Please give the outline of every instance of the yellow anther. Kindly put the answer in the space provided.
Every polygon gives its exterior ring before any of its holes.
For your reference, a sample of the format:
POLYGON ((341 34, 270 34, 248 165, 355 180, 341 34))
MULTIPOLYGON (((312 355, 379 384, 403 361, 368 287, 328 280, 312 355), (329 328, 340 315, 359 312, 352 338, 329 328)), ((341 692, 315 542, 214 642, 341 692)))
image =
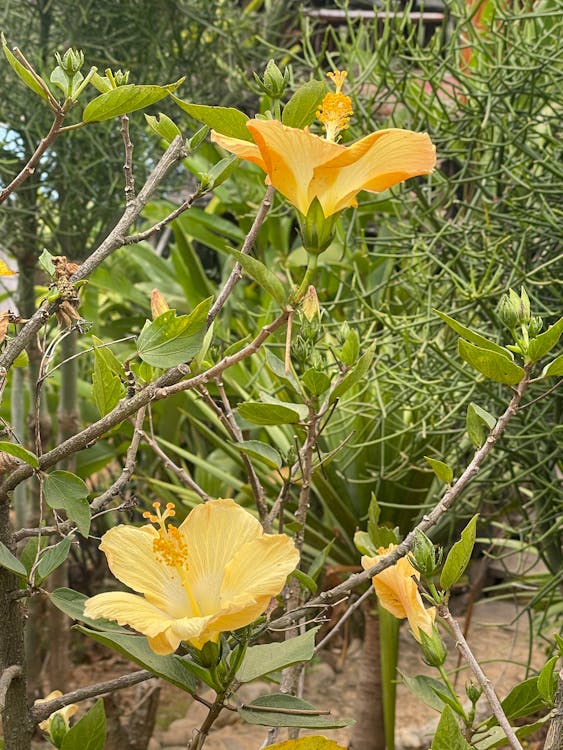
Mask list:
POLYGON ((322 123, 325 131, 325 138, 330 141, 336 141, 340 132, 348 128, 350 117, 353 112, 350 96, 349 97, 340 92, 347 74, 346 71, 335 71, 327 75, 335 85, 335 92, 326 94, 316 114, 317 119, 322 123))
POLYGON ((156 514, 152 514, 149 510, 143 513, 143 517, 149 520, 150 522, 159 525, 158 534, 153 541, 153 550, 157 560, 171 567, 187 567, 188 552, 186 544, 181 534, 177 528, 170 525, 166 526, 166 521, 170 518, 176 515, 174 503, 167 503, 164 512, 160 511, 161 503, 156 500, 152 505, 156 510, 156 514))

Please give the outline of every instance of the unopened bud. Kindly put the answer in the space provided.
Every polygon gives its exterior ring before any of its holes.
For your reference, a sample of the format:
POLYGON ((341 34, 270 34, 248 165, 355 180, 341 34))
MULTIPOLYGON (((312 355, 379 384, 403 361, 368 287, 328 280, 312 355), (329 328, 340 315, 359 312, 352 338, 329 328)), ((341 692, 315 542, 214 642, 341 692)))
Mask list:
POLYGON ((314 286, 310 284, 302 301, 302 309, 306 319, 310 322, 316 317, 320 318, 320 306, 316 290, 314 286))
POLYGON ((330 245, 334 237, 336 229, 336 224, 340 213, 335 213, 328 217, 325 216, 320 203, 316 196, 311 203, 308 212, 306 216, 298 215, 303 242, 305 249, 310 255, 317 256, 324 252, 330 245))
POLYGON ((425 662, 429 665, 437 668, 443 665, 447 657, 447 652, 441 639, 435 624, 432 629, 432 634, 428 635, 421 627, 419 630, 418 638, 425 662))
POLYGON ((543 321, 541 317, 537 316, 533 316, 530 320, 529 327, 528 325, 528 330, 530 338, 534 338, 539 334, 542 329, 543 325, 543 321))
POLYGON ((57 712, 50 717, 48 724, 48 732, 52 743, 55 747, 60 748, 65 736, 69 729, 69 724, 61 714, 57 712))
POLYGON ((61 56, 58 52, 54 53, 58 64, 68 76, 72 79, 76 73, 80 71, 84 64, 84 56, 83 51, 70 48, 61 56))
POLYGON ((161 293, 158 289, 154 289, 151 294, 151 312, 153 320, 162 314, 170 309, 168 304, 165 299, 161 293))
POLYGON ((529 298, 523 286, 520 296, 511 289, 500 300, 498 311, 499 316, 503 323, 511 330, 513 330, 522 325, 527 325, 530 321, 531 315, 531 311, 529 298))
POLYGON ((438 552, 438 559, 436 559, 436 550, 431 540, 422 531, 417 531, 411 555, 409 559, 413 565, 421 574, 427 578, 431 578, 435 574, 441 563, 443 553, 441 549, 438 552))
POLYGON ((266 66, 262 79, 255 73, 255 79, 261 88, 270 98, 279 100, 283 97, 289 81, 290 73, 288 68, 285 68, 283 74, 272 58, 266 66))
POLYGON ((481 696, 483 690, 472 682, 470 681, 466 683, 465 688, 466 694, 472 705, 476 704, 481 696))

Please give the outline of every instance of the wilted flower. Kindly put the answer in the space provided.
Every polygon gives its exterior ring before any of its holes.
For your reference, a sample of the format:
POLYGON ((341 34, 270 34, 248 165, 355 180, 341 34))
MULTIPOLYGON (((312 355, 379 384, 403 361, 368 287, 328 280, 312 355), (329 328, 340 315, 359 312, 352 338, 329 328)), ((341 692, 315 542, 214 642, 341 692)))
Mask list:
POLYGON ((220 632, 234 630, 250 624, 265 611, 272 598, 280 592, 288 575, 297 565, 299 556, 290 537, 284 534, 264 534, 260 522, 230 499, 218 499, 196 506, 178 528, 166 523, 175 513, 171 502, 162 513, 159 503, 154 503, 155 514, 145 512, 145 517, 158 527, 147 525, 140 528, 120 525, 104 534, 100 547, 106 555, 110 569, 118 579, 143 596, 125 592, 102 593, 87 601, 84 612, 89 618, 107 618, 130 626, 147 636, 151 648, 158 654, 171 654, 183 640, 200 649, 209 641, 217 642, 220 632))
MULTIPOLYGON (((407 618, 413 634, 417 640, 421 640, 419 630, 423 630, 427 635, 431 636, 435 615, 435 608, 425 608, 416 583, 420 575, 407 558, 403 557, 394 565, 387 568, 372 578, 375 591, 382 606, 397 618, 402 619, 407 618)), ((394 550, 396 546, 392 544, 386 548, 378 548, 378 554, 374 557, 363 556, 361 561, 363 568, 367 570, 373 567, 385 556, 394 550)))

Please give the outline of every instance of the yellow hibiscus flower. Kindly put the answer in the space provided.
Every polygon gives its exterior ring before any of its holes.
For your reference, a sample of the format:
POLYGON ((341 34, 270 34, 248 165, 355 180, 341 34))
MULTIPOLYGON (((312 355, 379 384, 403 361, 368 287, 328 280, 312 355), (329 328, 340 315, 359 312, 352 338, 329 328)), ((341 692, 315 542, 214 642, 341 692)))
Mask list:
POLYGON ((346 73, 337 71, 329 75, 336 84, 336 93, 327 94, 316 115, 325 129, 325 137, 310 133, 307 129, 300 129, 286 126, 277 120, 250 119, 246 124, 254 142, 234 138, 212 131, 210 139, 240 158, 253 162, 266 172, 266 181, 282 193, 305 217, 315 197, 319 200, 325 219, 349 206, 357 206, 357 194, 362 190, 380 192, 411 177, 431 173, 436 163, 435 148, 427 134, 400 129, 387 129, 372 133, 347 147, 336 142, 340 132, 348 127, 349 118, 352 111, 349 98, 340 92, 346 73))
MULTIPOLYGON (((420 629, 431 637, 435 618, 435 607, 425 608, 415 580, 419 580, 420 574, 411 564, 407 558, 403 557, 394 565, 384 570, 372 578, 375 591, 382 606, 397 618, 402 619, 407 618, 411 629, 416 639, 420 641, 420 629)), ((379 548, 376 557, 363 556, 361 561, 364 570, 368 570, 378 563, 381 558, 393 551, 397 545, 391 545, 386 548, 379 548)))
POLYGON ((272 598, 280 592, 288 575, 297 565, 299 556, 290 537, 284 534, 266 535, 257 520, 232 500, 219 498, 197 506, 178 528, 166 523, 175 513, 171 502, 162 513, 158 502, 154 504, 156 514, 146 513, 145 517, 158 526, 135 527, 120 525, 104 534, 100 547, 106 555, 110 569, 119 580, 142 596, 125 592, 110 592, 97 595, 87 601, 84 612, 89 618, 106 618, 128 625, 147 636, 151 648, 158 654, 169 654, 176 650, 182 640, 200 649, 208 641, 217 642, 220 632, 233 630, 250 624, 265 611, 272 598))
MULTIPOLYGON (((48 718, 39 723, 39 728, 50 735, 55 717, 61 717, 67 730, 70 726, 70 717, 73 716, 79 709, 77 704, 70 704, 50 714, 48 718)), ((33 705, 37 705, 51 701, 62 696, 64 694, 59 690, 55 690, 50 693, 44 698, 35 700, 33 705)))

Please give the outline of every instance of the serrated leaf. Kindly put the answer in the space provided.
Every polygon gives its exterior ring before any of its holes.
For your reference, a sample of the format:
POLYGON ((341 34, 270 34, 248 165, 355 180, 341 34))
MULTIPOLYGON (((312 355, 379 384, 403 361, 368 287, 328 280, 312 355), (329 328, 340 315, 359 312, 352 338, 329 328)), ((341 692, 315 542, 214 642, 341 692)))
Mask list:
POLYGON ((246 652, 242 663, 236 675, 236 679, 244 684, 258 678, 301 662, 310 661, 314 656, 315 636, 320 627, 316 627, 303 634, 289 640, 279 643, 273 643, 249 647, 246 652))
POLYGON ((83 626, 75 626, 75 628, 94 640, 122 654, 135 663, 183 690, 193 694, 196 689, 196 682, 192 674, 182 666, 180 657, 173 655, 162 656, 155 653, 150 647, 146 638, 142 636, 103 630, 99 631, 83 626))
POLYGON ((276 449, 269 445, 260 441, 254 440, 249 440, 234 444, 238 450, 273 469, 277 469, 281 468, 283 462, 279 453, 276 449))
POLYGON ((529 341, 528 356, 531 361, 537 361, 547 354, 558 342, 560 337, 563 333, 563 317, 551 326, 544 332, 529 341))
POLYGON ((149 127, 169 145, 177 136, 183 137, 179 128, 170 117, 163 113, 158 113, 157 117, 145 114, 145 119, 149 127))
POLYGON ((88 488, 81 478, 69 472, 56 470, 46 476, 43 487, 45 499, 49 507, 56 509, 64 509, 68 518, 76 524, 79 531, 84 537, 88 537, 91 517, 89 505, 87 499, 89 492, 88 488))
POLYGON ((453 472, 451 468, 445 463, 439 460, 427 456, 423 456, 432 469, 436 477, 448 485, 450 485, 452 481, 453 477, 453 472))
POLYGON ((61 750, 103 750, 106 742, 106 722, 103 699, 98 699, 85 715, 73 726, 65 733, 61 746, 61 750))
POLYGON ((287 295, 285 287, 278 277, 259 260, 251 256, 244 254, 239 251, 231 250, 230 253, 237 260, 248 275, 253 279, 282 307, 285 305, 287 295))
POLYGON ((524 369, 502 355, 493 350, 481 348, 460 338, 458 341, 458 351, 463 360, 469 364, 486 377, 492 380, 508 385, 514 385, 521 381, 525 374, 524 369))
POLYGON ((455 320, 445 313, 435 310, 433 311, 450 327, 463 338, 483 349, 493 351, 502 356, 512 361, 512 355, 510 351, 470 329, 455 320))
POLYGON ((430 750, 471 750, 471 745, 464 739, 461 729, 453 711, 449 706, 445 706, 439 723, 434 736, 430 750))
POLYGON ((70 550, 72 540, 71 537, 66 537, 54 546, 46 549, 41 554, 40 560, 36 569, 37 575, 41 581, 45 580, 52 572, 62 565, 67 558, 70 550))
POLYGON ((496 424, 496 420, 494 416, 473 402, 470 402, 467 409, 466 422, 466 427, 468 435, 473 445, 478 448, 483 444, 487 434, 496 424))
POLYGON ((363 379, 367 373, 372 362, 375 350, 375 345, 372 345, 360 358, 357 363, 346 375, 343 379, 332 391, 330 395, 330 403, 333 403, 336 399, 340 397, 363 379))
POLYGON ((352 724, 355 720, 336 720, 327 715, 314 714, 315 708, 312 704, 290 695, 278 693, 260 697, 248 704, 244 704, 238 709, 238 713, 245 722, 252 724, 266 726, 283 727, 323 728, 327 729, 340 728, 352 724), (261 706, 267 709, 281 709, 278 711, 260 711, 261 706), (283 713, 284 708, 294 712, 302 711, 305 713, 283 713))
POLYGON ((20 576, 27 577, 27 572, 24 566, 10 551, 1 541, 0 544, 0 567, 3 567, 20 576))
POLYGON ((147 321, 137 341, 137 351, 142 360, 153 366, 163 368, 173 367, 191 360, 199 351, 204 340, 206 319, 212 299, 208 298, 202 302, 188 315, 176 316, 175 310, 169 310, 159 316, 153 321, 147 321))
POLYGON ((331 381, 329 377, 323 372, 311 368, 304 373, 302 377, 302 383, 310 395, 316 396, 322 394, 330 387, 331 381))
POLYGON ((557 677, 555 674, 555 668, 560 656, 556 655, 549 659, 540 672, 537 679, 537 688, 540 695, 550 707, 554 702, 557 686, 557 677))
POLYGON ((40 255, 38 259, 38 264, 45 272, 45 273, 51 277, 53 277, 55 273, 55 268, 54 264, 52 260, 53 257, 45 248, 40 255))
POLYGON ((238 406, 237 411, 242 418, 254 424, 265 425, 295 424, 301 422, 301 417, 299 413, 293 409, 280 404, 276 405, 257 402, 246 402, 238 406))
POLYGON ((471 519, 461 533, 461 539, 453 545, 447 557, 442 570, 440 578, 440 585, 442 589, 449 590, 461 577, 466 568, 469 563, 475 542, 477 520, 480 514, 476 514, 471 519))
POLYGON ((23 447, 17 444, 7 441, 0 441, 0 452, 4 452, 17 458, 35 468, 39 468, 39 462, 36 455, 23 447))
POLYGON ((83 122, 99 122, 130 113, 156 103, 170 94, 181 84, 183 79, 166 86, 127 84, 108 91, 96 97, 86 105, 82 118, 83 122))
POLYGON ((543 368, 542 377, 561 376, 563 375, 563 353, 557 357, 557 358, 543 368))
POLYGON ((284 107, 282 117, 282 123, 287 126, 301 129, 311 124, 315 118, 317 110, 325 95, 326 91, 326 86, 324 82, 314 80, 306 83, 299 88, 292 96, 284 107))
MULTIPOLYGON (((18 76, 24 83, 27 87, 33 91, 46 101, 48 101, 47 91, 42 88, 42 87, 34 77, 19 61, 8 48, 4 35, 2 33, 2 45, 5 57, 12 68, 18 76)), ((44 87, 48 88, 46 82, 44 87)))
POLYGON ((178 106, 192 117, 218 132, 224 135, 248 141, 253 141, 250 133, 245 124, 249 119, 247 115, 235 108, 203 105, 196 104, 184 101, 173 95, 172 98, 178 106))

